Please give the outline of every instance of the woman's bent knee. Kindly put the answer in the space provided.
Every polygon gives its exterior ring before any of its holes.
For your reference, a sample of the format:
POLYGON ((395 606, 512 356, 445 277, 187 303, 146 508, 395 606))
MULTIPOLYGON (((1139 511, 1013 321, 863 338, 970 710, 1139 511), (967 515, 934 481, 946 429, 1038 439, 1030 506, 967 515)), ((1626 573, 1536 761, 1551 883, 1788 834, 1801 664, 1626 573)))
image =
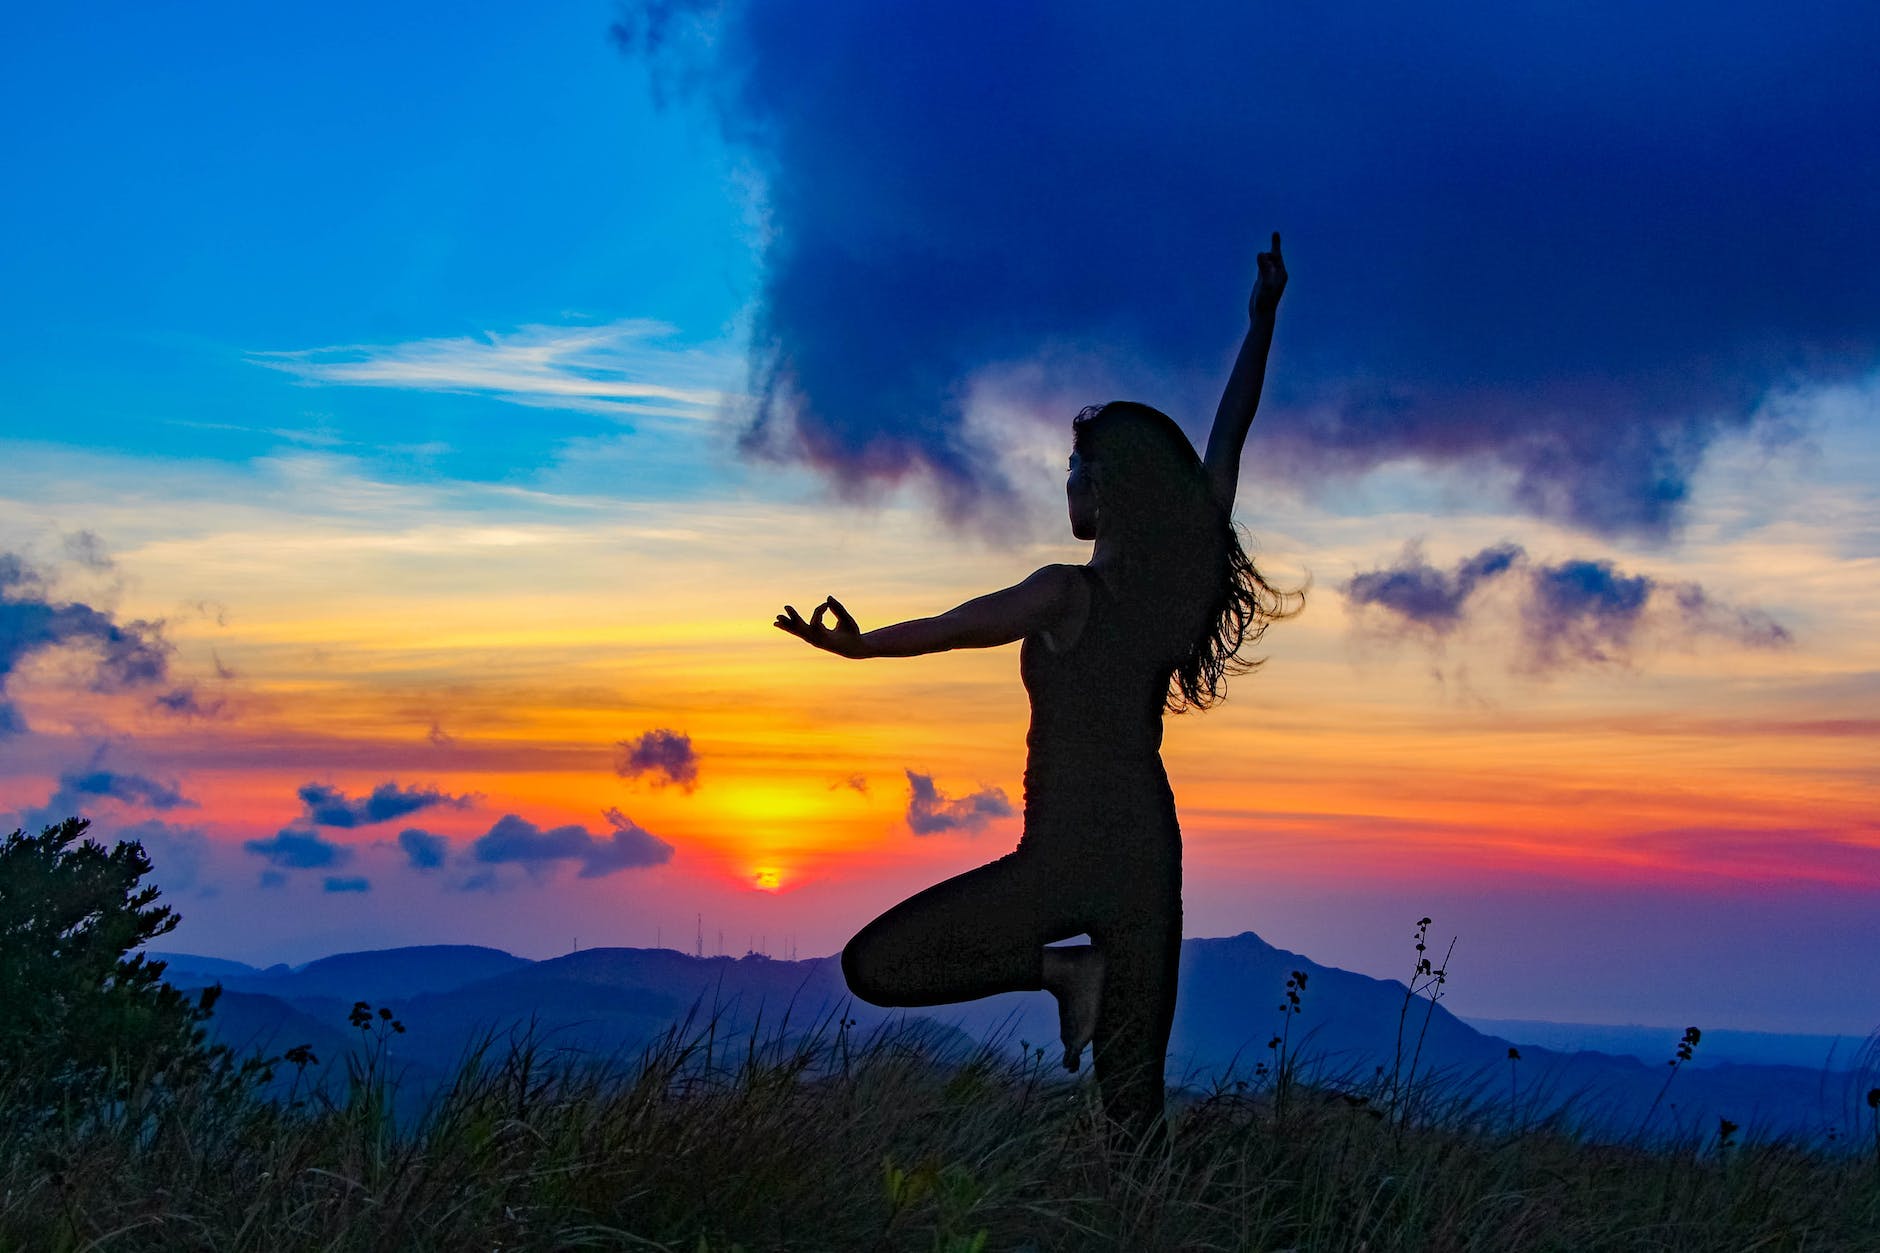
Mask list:
POLYGON ((879 1007, 892 1007, 896 1004, 892 987, 884 977, 878 954, 878 945, 872 941, 868 929, 864 930, 847 943, 841 954, 841 964, 845 982, 852 993, 864 1001, 879 1007))

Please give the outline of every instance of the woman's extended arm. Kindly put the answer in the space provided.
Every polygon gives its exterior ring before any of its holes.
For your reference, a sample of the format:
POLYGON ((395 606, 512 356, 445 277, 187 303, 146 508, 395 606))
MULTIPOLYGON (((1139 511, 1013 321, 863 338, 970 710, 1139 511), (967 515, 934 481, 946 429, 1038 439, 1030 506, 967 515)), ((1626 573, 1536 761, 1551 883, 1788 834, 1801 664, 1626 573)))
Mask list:
POLYGON ((972 599, 938 616, 909 620, 862 633, 852 615, 833 597, 826 598, 807 622, 788 604, 775 620, 775 626, 821 649, 851 658, 914 656, 960 648, 996 647, 1051 628, 1085 607, 1080 599, 1088 592, 1073 565, 1044 566, 1016 585, 972 599), (833 613, 835 626, 824 626, 824 612, 833 613))
POLYGON ((1236 493, 1242 446, 1260 401, 1279 300, 1287 279, 1280 248, 1280 236, 1276 231, 1272 237, 1272 252, 1257 254, 1258 277, 1249 308, 1251 323, 1237 357, 1210 432, 1204 462, 1216 499, 1224 510, 1231 510, 1236 493))

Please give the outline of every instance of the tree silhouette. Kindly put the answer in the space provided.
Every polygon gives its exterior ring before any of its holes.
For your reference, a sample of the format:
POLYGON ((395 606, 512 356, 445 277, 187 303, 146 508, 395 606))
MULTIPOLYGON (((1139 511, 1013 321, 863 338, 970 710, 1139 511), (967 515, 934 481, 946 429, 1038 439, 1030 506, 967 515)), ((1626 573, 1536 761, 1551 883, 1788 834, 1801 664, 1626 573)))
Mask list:
POLYGON ((180 919, 170 907, 158 905, 159 888, 139 883, 152 866, 140 842, 120 840, 111 850, 83 836, 90 822, 74 816, 33 836, 16 829, 0 847, 0 1091, 15 1108, 46 1109, 99 1100, 123 1101, 154 1080, 175 1080, 208 1070, 222 1058, 223 1050, 205 1047, 202 1024, 210 1015, 220 987, 207 988, 194 1001, 161 980, 166 965, 135 951, 174 928, 180 919))

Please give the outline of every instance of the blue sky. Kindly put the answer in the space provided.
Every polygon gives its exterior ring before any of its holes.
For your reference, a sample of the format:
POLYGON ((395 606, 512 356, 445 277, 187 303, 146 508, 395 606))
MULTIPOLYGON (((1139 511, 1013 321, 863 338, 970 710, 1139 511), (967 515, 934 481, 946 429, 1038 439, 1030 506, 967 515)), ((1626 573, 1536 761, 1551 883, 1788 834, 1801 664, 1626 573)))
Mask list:
POLYGON ((242 461, 281 445, 280 430, 396 466, 428 446, 427 471, 474 479, 514 478, 537 467, 563 436, 606 432, 610 420, 546 409, 521 417, 508 405, 328 388, 283 406, 280 377, 255 365, 254 353, 484 336, 528 326, 589 327, 648 316, 673 327, 667 343, 713 343, 733 334, 756 273, 742 206, 727 193, 728 160, 710 128, 680 109, 656 109, 642 74, 607 43, 605 6, 319 6, 204 5, 169 11, 133 7, 100 22, 57 7, 22 14, 8 42, 0 99, 9 117, 4 158, 22 182, 0 207, 0 227, 13 242, 1 263, 9 436, 66 442, 82 422, 86 444, 132 453, 242 461))

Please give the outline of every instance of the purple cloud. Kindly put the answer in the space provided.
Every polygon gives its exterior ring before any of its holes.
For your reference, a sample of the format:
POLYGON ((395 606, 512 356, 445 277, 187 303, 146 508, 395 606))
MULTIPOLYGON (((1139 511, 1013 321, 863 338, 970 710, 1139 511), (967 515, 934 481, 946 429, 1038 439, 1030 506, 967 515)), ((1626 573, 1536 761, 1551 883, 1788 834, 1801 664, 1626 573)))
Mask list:
POLYGON ((1506 572, 1526 556, 1518 545, 1506 543, 1488 548, 1462 561, 1450 572, 1439 571, 1424 559, 1420 546, 1412 543, 1394 565, 1354 576, 1345 587, 1347 597, 1355 604, 1380 606, 1403 620, 1444 633, 1460 621, 1465 604, 1481 584, 1506 572))
POLYGON ((1433 566, 1413 540, 1391 565, 1354 575, 1342 588, 1366 629, 1386 634, 1414 632, 1438 642, 1465 624, 1477 593, 1492 581, 1509 580, 1518 584, 1521 641, 1520 668, 1539 673, 1578 663, 1595 664, 1628 660, 1635 636, 1649 622, 1655 631, 1674 638, 1719 637, 1748 648, 1779 648, 1793 643, 1790 631, 1763 611, 1723 604, 1694 582, 1668 582, 1643 574, 1626 574, 1608 560, 1571 559, 1552 564, 1532 562, 1520 545, 1503 542, 1464 558, 1447 571, 1433 566))
POLYGON ((620 741, 616 746, 616 773, 623 778, 649 778, 657 787, 675 783, 688 793, 697 787, 698 759, 689 736, 672 730, 654 729, 634 739, 620 741))
POLYGON ((43 808, 47 810, 78 812, 92 802, 106 799, 160 811, 197 807, 197 803, 182 794, 176 782, 165 782, 134 773, 113 771, 95 767, 64 772, 60 775, 56 791, 43 808))
POLYGON ((905 771, 909 784, 909 798, 905 819, 913 835, 922 836, 956 830, 974 832, 982 828, 992 819, 1012 816, 1014 810, 1003 789, 988 787, 961 797, 947 797, 937 788, 931 775, 921 774, 910 769, 905 771))
POLYGON ((446 837, 415 828, 407 828, 398 834, 397 843, 412 868, 422 871, 437 869, 445 863, 450 844, 446 837))
POLYGON ((402 787, 392 780, 378 785, 367 795, 356 799, 327 784, 306 783, 297 792, 306 808, 306 820, 313 825, 349 829, 388 821, 430 808, 445 806, 462 809, 474 802, 475 796, 448 794, 435 787, 402 787))
POLYGON ((264 858, 275 868, 283 870, 334 867, 346 863, 352 856, 352 849, 323 839, 315 831, 290 828, 283 829, 271 838, 244 841, 243 850, 264 858))
MULTIPOLYGON (((560 862, 572 862, 581 865, 580 878, 600 877, 626 869, 654 865, 671 859, 672 846, 638 826, 615 808, 604 812, 612 829, 607 835, 595 835, 582 826, 571 824, 545 830, 513 813, 505 815, 471 845, 471 854, 475 861, 490 865, 519 864, 534 869, 560 862)), ((476 886, 493 886, 493 881, 476 886)))
POLYGON ((1534 567, 1530 583, 1530 595, 1524 610, 1532 664, 1539 669, 1552 669, 1566 660, 1600 663, 1624 656, 1655 585, 1649 577, 1622 575, 1609 561, 1570 560, 1556 565, 1534 567))
POLYGON ((162 637, 162 623, 139 620, 119 623, 112 614, 78 602, 55 602, 47 591, 44 578, 15 553, 0 553, 0 738, 27 730, 16 708, 7 700, 7 684, 18 665, 32 655, 73 647, 89 653, 84 686, 92 692, 107 693, 162 684, 169 678, 169 660, 175 649, 162 637))

